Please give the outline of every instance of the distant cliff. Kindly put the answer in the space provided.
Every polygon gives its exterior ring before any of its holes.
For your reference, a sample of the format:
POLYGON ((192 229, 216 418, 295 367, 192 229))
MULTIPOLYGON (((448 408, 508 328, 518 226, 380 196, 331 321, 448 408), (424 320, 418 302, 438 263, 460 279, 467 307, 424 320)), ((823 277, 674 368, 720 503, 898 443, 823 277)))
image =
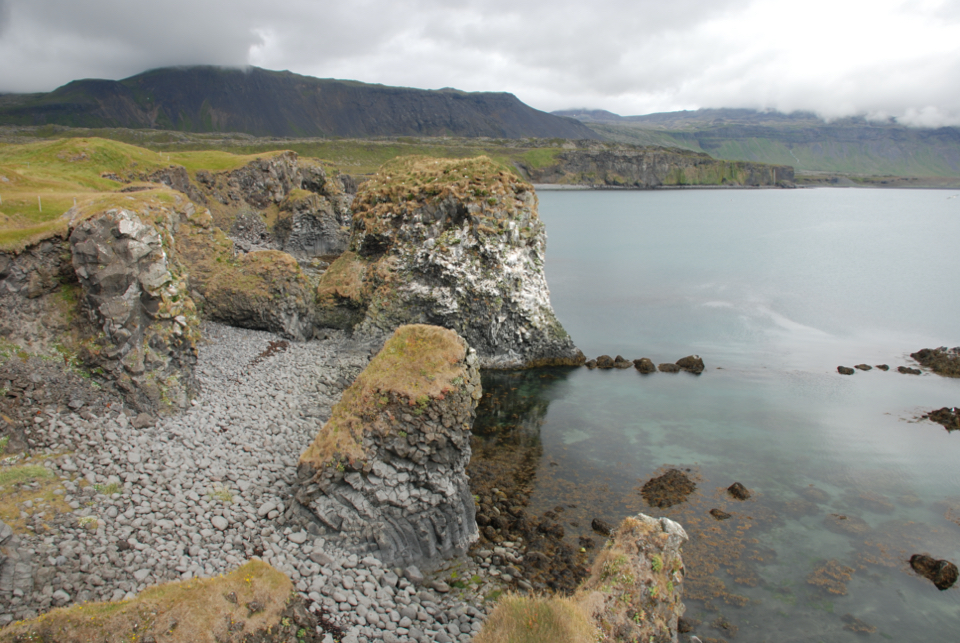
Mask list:
POLYGON ((654 147, 618 146, 601 146, 585 143, 583 149, 568 150, 557 153, 551 164, 543 164, 538 167, 520 162, 516 165, 533 183, 584 185, 615 187, 648 188, 671 186, 792 186, 795 172, 791 166, 735 161, 717 160, 706 154, 683 150, 654 147))
POLYGON ((575 119, 557 116, 533 109, 509 93, 465 92, 452 89, 423 90, 303 76, 286 71, 278 72, 253 67, 242 69, 195 66, 152 70, 120 81, 90 79, 73 81, 49 93, 4 97, 0 105, 0 125, 36 125, 53 124, 77 127, 109 127, 148 128, 194 132, 240 132, 258 136, 300 137, 443 136, 510 138, 538 137, 542 138, 597 139, 601 137, 575 119))

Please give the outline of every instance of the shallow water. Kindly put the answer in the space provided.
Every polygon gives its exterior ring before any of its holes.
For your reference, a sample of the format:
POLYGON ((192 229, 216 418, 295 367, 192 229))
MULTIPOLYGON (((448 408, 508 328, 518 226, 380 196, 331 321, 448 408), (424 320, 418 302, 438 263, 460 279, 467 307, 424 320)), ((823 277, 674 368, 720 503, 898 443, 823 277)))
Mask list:
MULTIPOLYGON (((699 636, 741 641, 860 641, 856 628, 875 628, 873 635, 894 640, 954 640, 960 609, 960 586, 941 592, 908 569, 909 555, 922 552, 960 563, 960 435, 917 417, 934 408, 960 405, 960 380, 897 374, 897 365, 912 365, 909 353, 924 347, 960 344, 960 302, 953 281, 960 268, 960 201, 946 191, 816 189, 812 190, 621 192, 541 192, 539 209, 549 232, 546 270, 556 313, 579 347, 591 358, 603 353, 670 363, 693 352, 702 355, 708 368, 702 375, 560 369, 485 375, 484 387, 507 393, 525 426, 539 426, 542 451, 529 509, 538 514, 562 504, 567 539, 588 534, 594 516, 614 522, 634 512, 671 516, 684 524, 692 538, 685 551, 688 575, 685 604, 699 636), (644 482, 670 468, 688 470, 698 489, 686 502, 666 509, 649 508, 638 491, 644 482), (835 366, 865 363, 893 367, 840 377, 835 366), (733 501, 723 490, 737 480, 754 493, 748 502, 733 501), (719 507, 734 517, 721 523, 706 512, 719 507)), ((501 404, 494 419, 482 405, 478 425, 487 436, 512 413, 501 404)))

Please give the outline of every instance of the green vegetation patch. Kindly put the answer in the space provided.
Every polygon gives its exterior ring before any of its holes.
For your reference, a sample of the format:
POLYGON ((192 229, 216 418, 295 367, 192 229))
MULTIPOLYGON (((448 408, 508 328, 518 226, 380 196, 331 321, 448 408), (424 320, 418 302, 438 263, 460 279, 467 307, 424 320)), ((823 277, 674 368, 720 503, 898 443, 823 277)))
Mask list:
POLYGON ((63 643, 87 643, 91 641, 114 643, 153 640, 174 643, 209 643, 232 640, 235 630, 250 636, 281 624, 281 616, 293 591, 291 579, 264 562, 257 560, 247 563, 229 574, 213 578, 174 582, 150 587, 129 601, 78 604, 67 608, 55 609, 32 620, 12 624, 0 631, 0 642, 21 643, 48 641, 63 643), (259 610, 252 610, 247 606, 257 602, 259 610))
POLYGON ((363 457, 362 440, 365 432, 375 430, 382 433, 389 430, 389 425, 381 416, 381 408, 391 400, 410 406, 412 413, 426 406, 431 399, 441 399, 449 392, 462 384, 467 375, 464 360, 466 353, 465 342, 453 331, 434 326, 416 324, 400 326, 345 393, 332 411, 331 417, 318 434, 315 440, 301 456, 300 463, 308 463, 317 468, 345 459, 353 462, 363 457))
POLYGON ((596 628, 580 604, 569 598, 525 597, 510 594, 501 598, 475 639, 475 643, 591 643, 597 641, 596 628))

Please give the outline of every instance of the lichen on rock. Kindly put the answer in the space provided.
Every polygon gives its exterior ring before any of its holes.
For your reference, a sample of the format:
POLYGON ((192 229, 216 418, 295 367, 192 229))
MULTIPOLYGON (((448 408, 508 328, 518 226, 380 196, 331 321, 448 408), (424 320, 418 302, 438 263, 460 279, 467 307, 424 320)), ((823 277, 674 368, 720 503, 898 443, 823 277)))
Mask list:
POLYGON ((306 518, 346 537, 359 550, 372 552, 388 564, 428 563, 464 550, 478 538, 474 504, 465 472, 470 456, 470 431, 481 392, 477 356, 455 332, 425 325, 400 326, 334 407, 331 417, 300 458, 294 501, 306 518))
POLYGON ((485 157, 461 160, 407 157, 390 162, 361 187, 353 206, 353 225, 349 248, 321 279, 318 289, 318 322, 351 329, 363 335, 385 335, 404 323, 429 323, 454 330, 478 351, 483 368, 502 368, 583 364, 584 358, 554 315, 543 270, 546 236, 544 226, 537 213, 537 199, 531 186, 485 157), (337 281, 355 275, 348 287, 337 281))

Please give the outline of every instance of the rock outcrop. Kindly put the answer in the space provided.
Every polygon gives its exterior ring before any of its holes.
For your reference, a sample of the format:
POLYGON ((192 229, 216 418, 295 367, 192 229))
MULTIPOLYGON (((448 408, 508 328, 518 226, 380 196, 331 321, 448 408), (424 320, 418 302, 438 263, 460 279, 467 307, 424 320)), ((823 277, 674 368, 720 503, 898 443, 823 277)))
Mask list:
POLYGON ((477 354, 453 331, 425 325, 401 326, 345 393, 311 446, 301 455, 293 504, 305 518, 343 537, 359 550, 371 552, 388 565, 426 564, 462 551, 478 538, 474 501, 471 496, 465 470, 471 454, 470 431, 481 392, 477 354))
POLYGON ((133 405, 142 410, 185 406, 196 385, 193 379, 193 368, 196 362, 196 343, 199 338, 199 320, 193 303, 187 292, 187 282, 182 265, 176 260, 173 236, 180 223, 169 211, 156 213, 154 222, 145 222, 134 212, 123 209, 111 209, 79 223, 70 236, 73 266, 83 290, 83 309, 100 332, 87 346, 87 357, 109 373, 133 405))
POLYGON ((924 366, 945 377, 960 377, 960 346, 950 349, 946 347, 940 347, 935 349, 923 349, 917 352, 911 354, 911 357, 924 366))
POLYGON ((483 368, 510 368, 546 365, 580 365, 585 359, 554 316, 543 269, 546 236, 544 226, 537 214, 537 201, 532 187, 483 157, 466 160, 446 160, 411 157, 390 162, 358 191, 349 248, 321 278, 318 289, 318 323, 369 335, 385 335, 404 323, 428 323, 455 330, 478 352, 483 368))
POLYGON ((639 641, 678 642, 678 620, 686 610, 681 600, 684 576, 681 548, 689 537, 679 524, 666 518, 658 519, 642 514, 624 519, 612 535, 612 541, 599 555, 594 563, 591 576, 581 587, 581 603, 589 611, 599 630, 597 641, 639 641))
POLYGON ((557 154, 554 163, 538 167, 521 164, 520 167, 533 183, 592 185, 648 189, 653 188, 707 185, 726 186, 793 186, 794 169, 788 166, 740 161, 717 160, 705 153, 658 147, 641 147, 622 145, 601 145, 591 142, 581 142, 586 148, 563 151, 557 154))
POLYGON ((0 520, 0 599, 7 601, 18 591, 21 595, 33 591, 34 585, 33 575, 32 550, 22 547, 12 529, 5 523, 0 520))
POLYGON ((341 194, 326 196, 303 190, 294 190, 280 205, 280 214, 274 226, 274 234, 278 244, 286 252, 301 260, 322 256, 340 255, 348 248, 352 218, 350 207, 353 197, 341 194))

